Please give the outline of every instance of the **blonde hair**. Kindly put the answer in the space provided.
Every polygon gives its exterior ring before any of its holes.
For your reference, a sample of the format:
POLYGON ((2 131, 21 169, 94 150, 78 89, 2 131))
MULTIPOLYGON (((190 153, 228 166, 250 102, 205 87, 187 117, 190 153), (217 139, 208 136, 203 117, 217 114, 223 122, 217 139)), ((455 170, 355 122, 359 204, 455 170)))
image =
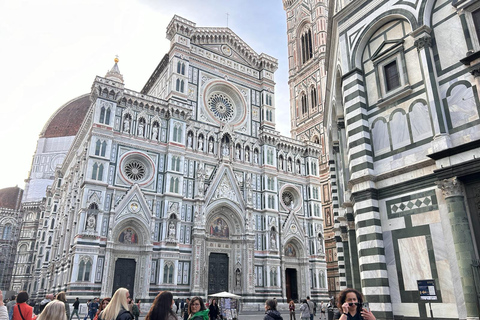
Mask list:
POLYGON ((101 318, 107 320, 116 319, 122 308, 127 311, 129 310, 127 301, 127 297, 128 289, 124 288, 118 288, 114 294, 109 303, 101 313, 101 318))
POLYGON ((37 320, 68 320, 66 314, 65 303, 59 300, 53 300, 47 304, 42 312, 37 318, 37 320))
POLYGON ((62 301, 63 302, 67 302, 66 295, 67 294, 63 291, 62 291, 58 293, 56 297, 56 300, 62 301))

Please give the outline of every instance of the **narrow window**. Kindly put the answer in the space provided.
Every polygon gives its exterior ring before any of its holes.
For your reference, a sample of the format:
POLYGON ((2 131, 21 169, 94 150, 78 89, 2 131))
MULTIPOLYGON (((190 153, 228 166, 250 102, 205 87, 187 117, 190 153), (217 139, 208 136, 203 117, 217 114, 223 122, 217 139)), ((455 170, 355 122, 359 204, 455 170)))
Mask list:
POLYGON ((176 81, 176 91, 180 91, 180 81, 178 78, 176 81))
POLYGON ((395 60, 384 66, 386 85, 387 92, 395 89, 399 87, 400 87, 400 79, 398 70, 397 61, 395 60))
POLYGON ((104 123, 107 125, 109 125, 110 115, 111 113, 110 108, 107 108, 106 111, 105 119, 104 123))
POLYGON ((472 13, 472 17, 474 22, 476 34, 479 41, 480 43, 480 9, 478 9, 472 13))
POLYGON ((95 154, 96 156, 100 155, 101 143, 101 141, 99 140, 97 140, 95 150, 95 154))
POLYGON ((83 261, 81 261, 79 265, 79 269, 77 279, 77 281, 83 281, 83 277, 85 266, 85 262, 83 261))
POLYGON ((177 73, 179 73, 180 75, 181 71, 181 63, 180 62, 181 61, 177 62, 177 73))
POLYGON ((104 157, 106 153, 106 148, 107 144, 104 140, 101 145, 101 156, 103 156, 104 157))
POLYGON ((182 80, 180 86, 180 92, 182 92, 183 94, 184 90, 184 80, 182 80))
POLYGON ((99 121, 100 123, 104 123, 105 117, 105 107, 102 107, 101 109, 99 121))

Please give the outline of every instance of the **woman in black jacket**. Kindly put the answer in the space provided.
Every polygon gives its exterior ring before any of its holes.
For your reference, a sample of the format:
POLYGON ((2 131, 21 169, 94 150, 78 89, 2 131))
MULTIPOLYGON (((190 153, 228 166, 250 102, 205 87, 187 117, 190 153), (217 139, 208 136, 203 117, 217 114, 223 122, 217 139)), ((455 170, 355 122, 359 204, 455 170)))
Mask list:
POLYGON ((210 320, 216 320, 218 316, 219 312, 219 308, 215 299, 213 299, 209 307, 209 314, 210 320))

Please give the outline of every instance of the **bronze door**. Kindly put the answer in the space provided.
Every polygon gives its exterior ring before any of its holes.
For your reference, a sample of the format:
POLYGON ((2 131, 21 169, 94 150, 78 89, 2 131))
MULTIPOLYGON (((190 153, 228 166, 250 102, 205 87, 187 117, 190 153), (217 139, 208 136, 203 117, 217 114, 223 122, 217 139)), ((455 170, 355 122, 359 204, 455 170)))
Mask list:
POLYGON ((296 269, 292 269, 288 268, 285 271, 286 289, 287 301, 291 300, 290 299, 295 301, 298 302, 298 298, 297 277, 297 273, 296 269))
POLYGON ((227 254, 211 253, 209 257, 208 285, 208 294, 212 294, 225 291, 228 291, 228 277, 229 273, 228 262, 228 258, 227 254))
POLYGON ((115 271, 113 283, 113 287, 112 296, 118 288, 124 287, 129 290, 130 296, 134 298, 134 285, 135 279, 136 263, 134 259, 117 259, 115 266, 115 271))

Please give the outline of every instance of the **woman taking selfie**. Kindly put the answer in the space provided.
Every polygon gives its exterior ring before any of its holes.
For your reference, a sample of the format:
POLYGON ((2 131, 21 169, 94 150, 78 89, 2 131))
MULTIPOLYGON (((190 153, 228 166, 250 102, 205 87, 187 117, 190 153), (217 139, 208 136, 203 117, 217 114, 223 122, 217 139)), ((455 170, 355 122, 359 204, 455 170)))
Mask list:
POLYGON ((372 313, 369 309, 362 308, 363 303, 364 301, 363 296, 360 292, 356 290, 351 288, 347 288, 340 292, 337 300, 338 302, 337 306, 340 311, 335 314, 334 319, 345 320, 376 320, 375 316, 372 313))

